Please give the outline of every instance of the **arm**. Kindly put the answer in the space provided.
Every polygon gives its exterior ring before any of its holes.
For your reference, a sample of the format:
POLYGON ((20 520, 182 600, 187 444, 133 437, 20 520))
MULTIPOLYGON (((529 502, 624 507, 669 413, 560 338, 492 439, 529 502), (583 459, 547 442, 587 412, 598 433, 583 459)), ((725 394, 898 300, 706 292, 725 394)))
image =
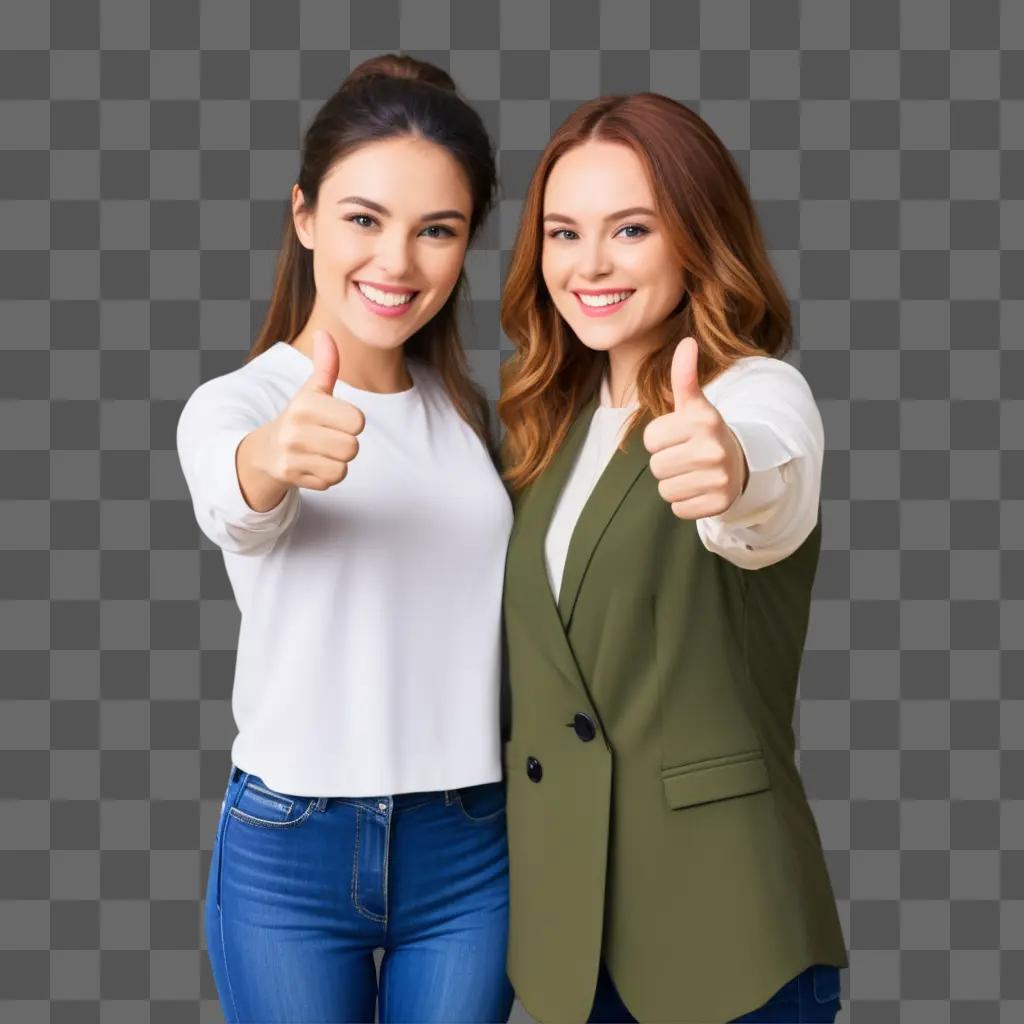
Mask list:
POLYGON ((230 375, 203 383, 187 400, 177 424, 177 451, 199 527, 206 536, 225 551, 242 554, 264 554, 293 523, 300 509, 298 487, 283 488, 260 468, 261 429, 270 417, 254 409, 252 396, 244 394, 230 375))
POLYGON ((697 531, 705 547, 741 567, 751 569, 763 568, 788 556, 802 544, 817 523, 824 449, 824 432, 820 413, 804 376, 794 367, 776 358, 756 358, 709 385, 706 395, 735 435, 746 457, 749 477, 745 490, 725 512, 696 520, 697 531))

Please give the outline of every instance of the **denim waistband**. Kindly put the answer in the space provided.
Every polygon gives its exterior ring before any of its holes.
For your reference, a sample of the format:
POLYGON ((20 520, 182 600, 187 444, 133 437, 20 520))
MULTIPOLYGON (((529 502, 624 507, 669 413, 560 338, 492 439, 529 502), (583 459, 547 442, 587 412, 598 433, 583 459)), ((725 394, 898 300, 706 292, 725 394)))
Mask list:
MULTIPOLYGON (((458 796, 460 789, 421 791, 355 797, 343 796, 319 797, 320 810, 331 804, 341 802, 359 805, 373 811, 386 811, 390 806, 395 811, 412 808, 434 800, 443 800, 446 806, 451 804, 458 796)), ((232 766, 230 781, 234 785, 245 773, 238 766, 232 766)), ((485 785, 501 784, 496 782, 480 784, 485 785)), ((473 787, 461 787, 467 789, 473 787)))

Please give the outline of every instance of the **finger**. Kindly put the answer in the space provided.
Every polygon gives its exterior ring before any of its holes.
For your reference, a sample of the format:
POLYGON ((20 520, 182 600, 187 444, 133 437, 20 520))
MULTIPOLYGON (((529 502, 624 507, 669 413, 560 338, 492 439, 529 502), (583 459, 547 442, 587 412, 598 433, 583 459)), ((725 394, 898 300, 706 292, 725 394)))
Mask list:
POLYGON ((687 501, 703 497, 713 502, 719 500, 721 477, 712 470, 695 469, 660 480, 658 486, 659 493, 664 500, 671 502, 687 501))
POLYGON ((304 435, 302 444, 299 450, 312 455, 319 455, 335 461, 350 462, 358 455, 359 445, 357 437, 347 431, 323 426, 314 426, 304 435))
POLYGON ((324 490, 345 478, 348 470, 348 463, 327 458, 323 456, 311 455, 304 458, 303 469, 298 475, 298 486, 316 490, 324 490))
POLYGON ((307 415, 311 415, 319 425, 343 431, 353 435, 361 433, 365 426, 365 416, 358 407, 342 399, 331 396, 325 396, 314 393, 308 397, 307 415))
POLYGON ((656 479, 661 480, 681 475, 689 469, 693 468, 693 453, 689 450, 691 446, 685 443, 668 446, 657 451, 652 454, 649 461, 650 472, 656 479))
POLYGON ((305 385, 310 389, 328 395, 333 395, 334 385, 338 378, 340 358, 336 344, 330 334, 325 330, 316 330, 313 337, 313 358, 314 370, 305 385))
POLYGON ((691 335, 679 342, 674 353, 671 368, 671 384, 675 411, 679 411, 689 400, 702 397, 702 392, 698 384, 697 365, 698 350, 696 341, 691 335))
POLYGON ((669 413, 651 420, 644 429, 643 440, 646 449, 653 454, 665 448, 684 443, 694 436, 695 428, 683 415, 675 413, 669 413))
POLYGON ((698 496, 692 499, 671 503, 671 510, 677 518, 688 520, 695 520, 715 514, 714 506, 703 496, 698 496))
POLYGON ((651 473, 659 480, 696 470, 709 470, 723 474, 724 457, 718 445, 706 443, 706 439, 700 435, 697 430, 687 441, 669 445, 653 453, 649 461, 651 473))

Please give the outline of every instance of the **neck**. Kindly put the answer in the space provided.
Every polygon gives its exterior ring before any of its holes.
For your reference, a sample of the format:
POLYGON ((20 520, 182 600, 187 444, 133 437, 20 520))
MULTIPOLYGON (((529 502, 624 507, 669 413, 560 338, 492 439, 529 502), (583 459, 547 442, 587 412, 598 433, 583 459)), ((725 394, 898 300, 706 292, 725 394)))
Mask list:
POLYGON ((314 350, 313 340, 316 330, 326 330, 334 340, 339 350, 339 380, 361 390, 379 393, 393 393, 408 390, 414 386, 406 364, 404 344, 392 349, 382 349, 367 345, 353 336, 335 320, 329 320, 319 315, 315 307, 307 323, 291 344, 312 359, 314 350))
POLYGON ((636 389, 637 373, 640 365, 651 349, 650 345, 631 340, 620 343, 608 350, 608 379, 612 405, 617 406, 629 405, 636 400, 636 389))

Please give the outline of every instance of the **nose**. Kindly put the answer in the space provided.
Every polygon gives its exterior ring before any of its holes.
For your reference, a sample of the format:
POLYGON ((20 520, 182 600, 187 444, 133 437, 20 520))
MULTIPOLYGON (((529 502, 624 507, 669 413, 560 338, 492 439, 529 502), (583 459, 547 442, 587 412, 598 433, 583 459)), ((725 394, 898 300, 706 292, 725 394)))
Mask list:
POLYGON ((580 258, 578 269, 581 276, 589 280, 593 280, 607 275, 612 269, 610 256, 602 238, 596 236, 582 244, 578 250, 580 258))
POLYGON ((412 264, 412 256, 409 241, 403 232, 397 230, 390 232, 381 232, 377 253, 377 263, 381 270, 390 278, 400 279, 407 274, 412 264))

